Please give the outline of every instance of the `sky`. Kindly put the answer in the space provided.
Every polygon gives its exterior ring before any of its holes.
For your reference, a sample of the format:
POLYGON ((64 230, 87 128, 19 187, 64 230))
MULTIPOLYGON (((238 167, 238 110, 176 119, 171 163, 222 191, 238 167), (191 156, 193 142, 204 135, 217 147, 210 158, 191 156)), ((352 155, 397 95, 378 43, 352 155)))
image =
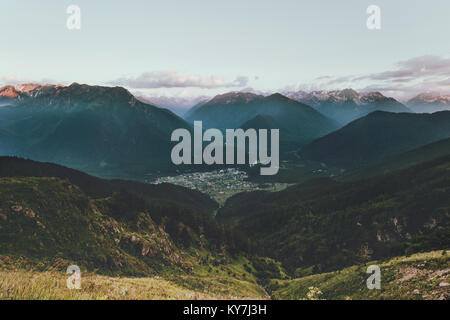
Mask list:
POLYGON ((376 90, 403 100, 422 91, 450 92, 450 1, 390 0, 303 1, 299 0, 231 0, 223 1, 207 0, 173 1, 129 0, 125 1, 85 0, 0 0, 0 28, 2 35, 0 46, 0 85, 28 82, 69 84, 75 82, 97 85, 122 85, 136 94, 154 96, 180 96, 213 95, 230 91, 281 92, 287 90, 329 90, 350 87, 363 91, 376 90), (365 11, 370 4, 380 7, 381 29, 369 30, 365 24, 369 14, 365 11), (81 29, 69 30, 66 24, 70 15, 66 12, 69 5, 77 5, 80 9, 81 29))

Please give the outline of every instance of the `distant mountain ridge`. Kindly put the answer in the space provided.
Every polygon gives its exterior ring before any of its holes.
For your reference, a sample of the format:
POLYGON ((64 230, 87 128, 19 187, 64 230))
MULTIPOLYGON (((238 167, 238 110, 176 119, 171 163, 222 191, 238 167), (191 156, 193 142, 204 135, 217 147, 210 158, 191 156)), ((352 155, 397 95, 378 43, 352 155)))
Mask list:
POLYGON ((290 98, 311 106, 323 114, 343 124, 347 124, 349 122, 375 111, 400 112, 412 112, 407 107, 393 98, 387 97, 378 92, 360 93, 352 89, 343 89, 345 90, 322 91, 313 91, 309 92, 303 91, 293 91, 284 93, 290 98))
POLYGON ((9 85, 5 86, 0 88, 0 106, 12 105, 16 104, 19 99, 25 95, 25 93, 15 86, 9 85))
POLYGON ((203 102, 206 102, 211 98, 206 96, 189 97, 185 97, 155 96, 141 96, 143 95, 137 97, 137 99, 145 103, 157 106, 163 108, 167 109, 173 112, 177 115, 181 117, 185 116, 188 111, 196 105, 203 102))
POLYGON ((338 177, 342 180, 352 180, 366 178, 378 175, 386 174, 392 171, 406 168, 447 155, 450 155, 450 138, 431 143, 409 151, 385 158, 380 161, 366 167, 360 168, 356 170, 344 173, 344 176, 338 177))
POLYGON ((42 92, 46 89, 51 88, 64 87, 60 85, 43 85, 31 83, 26 84, 21 84, 13 86, 14 85, 7 85, 0 88, 0 98, 7 99, 11 99, 11 102, 16 99, 19 100, 28 97, 34 96, 40 92, 42 92))
MULTIPOLYGON (((217 96, 209 101, 198 106, 185 118, 188 122, 192 122, 196 120, 202 120, 204 128, 217 128, 223 130, 236 128, 247 127, 250 122, 258 117, 266 117, 266 120, 270 118, 270 122, 279 124, 280 134, 280 140, 294 140, 299 146, 309 142, 338 128, 338 124, 332 120, 324 116, 309 106, 300 103, 278 93, 267 96, 257 95, 252 93, 240 92, 233 92, 217 96)), ((261 122, 260 118, 258 124, 263 125, 256 129, 262 129, 267 123, 267 121, 261 122)))
POLYGON ((304 147, 300 152, 300 156, 306 159, 322 162, 332 167, 349 169, 365 166, 391 156, 402 153, 439 140, 450 138, 450 111, 444 111, 431 114, 395 113, 376 111, 362 118, 355 120, 344 127, 321 138, 304 147))
POLYGON ((14 99, 12 98, 16 98, 22 93, 13 86, 5 86, 1 88, 0 89, 0 97, 14 99))
POLYGON ((427 93, 422 93, 409 100, 406 105, 411 109, 416 112, 423 112, 430 113, 439 111, 450 110, 450 95, 440 95, 439 93, 425 92, 427 93))

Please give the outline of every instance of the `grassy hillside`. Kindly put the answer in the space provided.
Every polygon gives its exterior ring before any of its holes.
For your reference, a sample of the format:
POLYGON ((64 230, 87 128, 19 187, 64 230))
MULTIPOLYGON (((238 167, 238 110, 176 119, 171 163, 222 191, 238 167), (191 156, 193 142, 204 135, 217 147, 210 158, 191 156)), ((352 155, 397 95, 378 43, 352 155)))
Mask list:
POLYGON ((171 202, 186 207, 192 208, 201 212, 210 214, 217 209, 218 204, 206 195, 194 190, 170 184, 165 184, 155 185, 133 181, 121 180, 110 180, 98 178, 87 174, 83 172, 55 164, 34 161, 13 157, 0 157, 0 177, 55 177, 68 180, 73 184, 77 186, 87 195, 93 198, 101 198, 110 196, 115 192, 126 191, 148 199, 153 199, 171 202))
POLYGON ((100 269, 102 272, 139 275, 159 272, 166 267, 184 271, 192 270, 192 264, 187 258, 189 248, 203 248, 209 251, 211 255, 231 255, 248 250, 248 244, 246 239, 229 228, 222 227, 213 221, 210 215, 174 203, 156 199, 147 199, 125 191, 118 192, 108 197, 95 199, 88 196, 80 189, 68 181, 57 178, 47 178, 28 177, 24 178, 0 178, 0 254, 22 256, 41 261, 58 257, 74 261, 89 270, 100 269))
POLYGON ((93 198, 87 195, 77 186, 64 179, 49 177, 5 177, 0 179, 0 298, 46 299, 161 298, 268 298, 261 286, 259 277, 265 266, 248 253, 249 247, 246 239, 229 228, 219 226, 207 215, 197 212, 193 209, 157 199, 147 199, 122 191, 103 198, 93 198), (65 272, 68 265, 78 265, 86 276, 84 291, 68 292, 64 285, 65 272), (154 288, 154 293, 145 291, 154 288))
MULTIPOLYGON (((229 200, 217 216, 228 225, 221 225, 212 219, 210 199, 201 194, 170 185, 152 186, 131 182, 102 180, 63 167, 12 158, 0 158, 0 177, 0 299, 227 299, 231 298, 264 299, 269 298, 267 291, 276 298, 302 298, 305 293, 304 284, 321 289, 322 295, 313 288, 308 296, 331 299, 338 297, 363 298, 357 288, 360 271, 347 275, 343 270, 323 276, 323 272, 357 264, 360 270, 370 261, 400 254, 449 247, 449 216, 450 156, 404 170, 362 181, 342 183, 326 179, 316 180, 275 193, 259 192, 240 194, 229 200), (67 266, 76 264, 82 269, 82 290, 70 291, 65 287, 67 266), (336 287, 349 288, 343 292, 335 295, 336 287), (299 280, 290 280, 292 276, 303 277, 299 280), (327 285, 318 287, 319 282, 327 285)), ((448 271, 448 255, 443 255, 431 264, 425 263, 427 273, 444 283, 448 271)), ((401 298, 408 294, 401 287, 396 294, 393 284, 385 295, 372 298, 401 298)), ((423 285, 423 298, 441 298, 441 291, 423 285)), ((401 274, 404 266, 396 264, 392 269, 387 268, 388 280, 401 274)))
MULTIPOLYGON (((158 276, 144 277, 117 277, 81 271, 81 290, 69 290, 66 285, 67 275, 63 269, 67 264, 63 261, 59 261, 59 269, 57 266, 43 270, 38 267, 30 268, 23 259, 13 261, 10 257, 0 255, 0 299, 94 299, 98 300, 113 299, 241 299, 269 299, 269 294, 251 279, 241 279, 222 271, 215 274, 205 274, 201 271, 191 275, 186 275, 172 279, 158 276)), ((270 279, 265 286, 272 299, 324 299, 328 300, 393 299, 450 299, 449 289, 450 283, 450 256, 448 250, 441 250, 377 261, 372 261, 362 265, 349 267, 342 270, 290 279, 270 279), (368 265, 379 265, 381 272, 381 290, 367 290, 366 281, 369 276, 366 272, 368 265)), ((237 272, 244 265, 238 259, 235 264, 226 267, 237 272)))
POLYGON ((269 286, 272 297, 276 299, 337 299, 341 300, 356 299, 431 299, 450 299, 450 251, 443 250, 398 257, 383 261, 374 261, 358 266, 354 266, 338 271, 308 276, 291 280, 272 280, 269 286), (366 285, 366 281, 369 276, 366 272, 368 265, 379 265, 381 272, 381 289, 369 290, 366 285))
POLYGON ((99 268, 104 272, 119 272, 125 274, 146 274, 167 263, 172 262, 180 267, 188 267, 179 256, 179 251, 165 232, 159 229, 148 214, 139 213, 130 207, 128 213, 136 215, 127 219, 124 211, 122 223, 112 217, 115 210, 113 198, 96 201, 88 197, 78 188, 67 181, 54 178, 1 178, 0 183, 0 217, 2 221, 0 228, 0 254, 21 255, 38 260, 58 257, 75 261, 79 265, 92 270, 99 268), (156 264, 145 263, 145 256, 150 253, 159 257, 156 264), (140 251, 148 253, 140 257, 140 251))
POLYGON ((109 299, 134 299, 138 300, 147 299, 182 299, 186 300, 207 299, 268 299, 268 295, 262 287, 258 285, 253 276, 245 271, 240 263, 248 261, 243 258, 225 266, 215 268, 210 272, 195 271, 189 274, 170 274, 148 275, 144 277, 116 276, 109 276, 81 269, 81 290, 68 290, 66 280, 70 275, 66 274, 66 268, 71 262, 60 259, 51 265, 43 262, 37 265, 28 261, 23 257, 14 259, 9 256, 0 255, 0 299, 22 299, 26 300, 33 299, 45 300, 50 299, 63 299, 67 300, 86 299, 104 300, 109 299), (230 270, 243 272, 236 276, 233 272, 229 274, 230 270), (244 273, 247 278, 242 278, 244 273))

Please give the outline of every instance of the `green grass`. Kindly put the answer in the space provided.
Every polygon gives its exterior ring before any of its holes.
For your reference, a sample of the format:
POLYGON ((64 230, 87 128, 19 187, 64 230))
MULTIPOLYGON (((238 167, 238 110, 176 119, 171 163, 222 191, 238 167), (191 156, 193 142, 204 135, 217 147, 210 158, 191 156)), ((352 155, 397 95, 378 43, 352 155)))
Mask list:
POLYGON ((269 287, 272 297, 276 299, 307 299, 311 298, 339 300, 380 299, 450 299, 450 286, 443 286, 450 281, 450 252, 439 250, 430 252, 398 257, 384 261, 375 261, 359 266, 354 266, 338 271, 308 276, 291 280, 271 280, 269 287), (366 285, 366 280, 371 275, 366 273, 367 266, 374 264, 381 268, 381 289, 369 290, 366 285), (320 292, 311 297, 311 291, 320 292))

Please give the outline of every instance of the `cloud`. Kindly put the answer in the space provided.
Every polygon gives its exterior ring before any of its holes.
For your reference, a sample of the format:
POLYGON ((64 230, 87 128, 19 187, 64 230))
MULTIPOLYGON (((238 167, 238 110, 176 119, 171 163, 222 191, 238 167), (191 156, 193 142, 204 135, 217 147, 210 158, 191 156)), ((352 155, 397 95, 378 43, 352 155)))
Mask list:
POLYGON ((28 82, 23 79, 17 76, 13 75, 9 75, 1 77, 0 78, 0 84, 9 85, 16 85, 21 83, 28 82))
POLYGON ((239 90, 240 92, 253 93, 253 94, 266 96, 271 94, 275 92, 271 91, 258 90, 252 87, 245 87, 239 90))
POLYGON ((39 80, 35 80, 27 78, 23 78, 19 76, 15 75, 8 75, 0 77, 0 85, 14 85, 25 84, 30 83, 43 85, 48 84, 68 84, 68 82, 64 81, 63 82, 54 80, 54 79, 43 78, 39 80))
POLYGON ((433 76, 448 76, 450 73, 450 58, 444 58, 432 55, 426 55, 398 62, 397 65, 397 69, 368 75, 365 78, 373 80, 393 80, 406 78, 407 79, 415 79, 433 76))
POLYGON ((146 72, 136 77, 122 77, 109 83, 116 85, 120 85, 136 89, 168 88, 189 88, 187 87, 196 88, 209 89, 220 88, 234 88, 247 86, 248 81, 248 77, 242 76, 236 77, 233 81, 229 81, 226 77, 219 75, 190 75, 174 71, 155 71, 151 72, 146 72))
POLYGON ((450 93, 450 58, 448 58, 432 55, 425 55, 397 62, 391 70, 373 73, 358 75, 352 75, 336 77, 327 75, 316 78, 312 83, 298 83, 285 88, 284 91, 299 90, 304 90, 308 91, 317 90, 326 90, 341 89, 351 87, 361 91, 379 91, 401 99, 406 99, 419 93, 426 91, 434 91, 444 93, 450 93))

